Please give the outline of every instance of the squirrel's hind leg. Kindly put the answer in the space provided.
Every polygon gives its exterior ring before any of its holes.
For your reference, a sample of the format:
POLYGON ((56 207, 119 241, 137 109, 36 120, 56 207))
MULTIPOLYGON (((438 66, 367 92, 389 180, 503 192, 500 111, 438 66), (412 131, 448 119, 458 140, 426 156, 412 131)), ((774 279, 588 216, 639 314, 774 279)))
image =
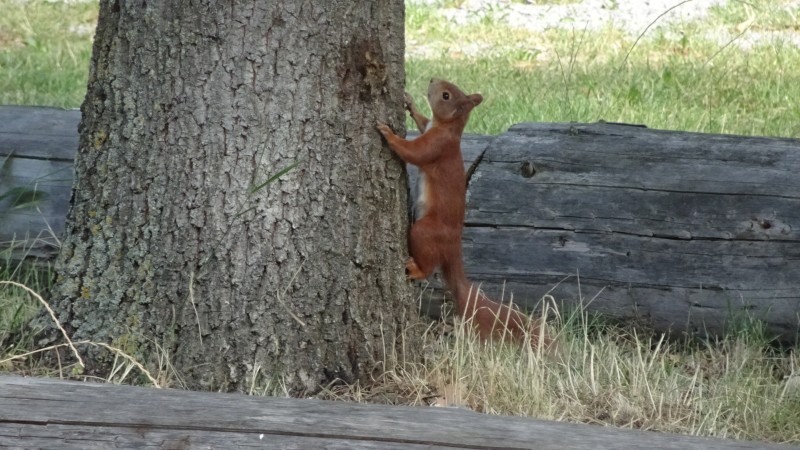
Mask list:
POLYGON ((407 259, 406 264, 406 274, 408 279, 415 280, 421 280, 426 278, 431 274, 429 273, 427 274, 418 266, 413 257, 407 259))
POLYGON ((437 267, 441 265, 445 253, 441 243, 446 242, 445 235, 445 230, 442 225, 426 216, 413 224, 410 231, 409 240, 409 245, 410 257, 406 264, 407 272, 410 279, 424 279, 429 277, 437 267))

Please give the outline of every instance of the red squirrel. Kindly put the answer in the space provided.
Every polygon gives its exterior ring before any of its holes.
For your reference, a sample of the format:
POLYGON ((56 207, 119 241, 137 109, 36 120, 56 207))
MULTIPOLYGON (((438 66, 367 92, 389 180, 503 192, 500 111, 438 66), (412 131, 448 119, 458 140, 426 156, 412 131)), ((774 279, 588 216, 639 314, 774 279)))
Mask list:
POLYGON ((537 345, 542 325, 540 321, 533 321, 520 311, 486 298, 467 279, 464 269, 461 245, 466 203, 466 179, 460 144, 462 134, 471 112, 484 98, 479 94, 466 95, 458 87, 444 80, 431 79, 428 89, 428 99, 432 112, 432 121, 418 111, 409 95, 405 95, 405 106, 422 134, 414 140, 407 140, 395 135, 389 126, 379 122, 376 127, 386 140, 390 148, 404 161, 419 167, 422 180, 418 204, 421 214, 411 227, 408 241, 410 256, 406 263, 408 278, 415 280, 425 279, 437 268, 441 268, 444 280, 455 298, 457 314, 465 318, 471 318, 482 340, 494 338, 508 338, 521 343, 528 332, 532 347, 537 345))

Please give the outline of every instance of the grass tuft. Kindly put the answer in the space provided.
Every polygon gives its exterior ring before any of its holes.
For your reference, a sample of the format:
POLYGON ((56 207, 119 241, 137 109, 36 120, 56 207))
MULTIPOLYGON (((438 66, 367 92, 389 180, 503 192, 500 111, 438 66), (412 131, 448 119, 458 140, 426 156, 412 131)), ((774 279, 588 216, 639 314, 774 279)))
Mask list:
POLYGON ((796 353, 781 353, 756 337, 743 333, 712 342, 670 341, 662 336, 641 334, 622 327, 598 323, 583 311, 574 311, 552 325, 552 331, 560 343, 553 352, 525 349, 509 344, 479 342, 467 321, 457 321, 449 333, 441 333, 441 327, 430 329, 424 340, 426 360, 422 365, 411 365, 384 372, 372 384, 336 385, 325 389, 319 397, 352 401, 464 408, 490 414, 507 414, 645 430, 741 439, 800 443, 800 375, 796 353))

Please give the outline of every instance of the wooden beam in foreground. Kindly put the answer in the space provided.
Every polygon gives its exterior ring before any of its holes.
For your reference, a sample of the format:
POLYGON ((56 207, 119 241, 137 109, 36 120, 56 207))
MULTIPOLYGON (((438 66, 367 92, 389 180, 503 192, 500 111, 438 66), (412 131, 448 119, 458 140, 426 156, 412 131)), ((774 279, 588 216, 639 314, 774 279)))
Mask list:
POLYGON ((251 447, 270 449, 418 449, 445 448, 496 449, 591 449, 620 448, 677 449, 775 449, 788 447, 755 442, 703 438, 515 417, 486 415, 460 409, 392 406, 184 391, 9 376, 0 376, 0 447, 77 449, 114 448, 228 448, 251 447))

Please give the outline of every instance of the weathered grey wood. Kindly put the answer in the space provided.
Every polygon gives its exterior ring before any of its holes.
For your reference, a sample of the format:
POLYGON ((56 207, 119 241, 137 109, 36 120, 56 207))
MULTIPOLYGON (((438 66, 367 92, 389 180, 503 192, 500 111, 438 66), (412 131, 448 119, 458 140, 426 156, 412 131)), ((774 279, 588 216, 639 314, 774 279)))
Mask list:
POLYGON ((504 281, 517 302, 531 306, 550 291, 557 300, 575 306, 581 301, 590 309, 624 320, 642 320, 661 330, 719 334, 731 323, 749 316, 766 321, 769 333, 787 341, 796 341, 800 319, 800 177, 800 140, 674 132, 600 123, 596 124, 521 124, 491 142, 469 186, 465 239, 465 259, 471 276, 493 294, 501 291, 504 281))
POLYGON ((113 424, 109 425, 91 424, 54 424, 0 423, 0 448, 14 448, 104 450, 111 448, 142 449, 188 449, 192 448, 215 449, 248 448, 286 450, 328 449, 333 450, 431 449, 438 448, 453 448, 435 445, 354 439, 334 436, 296 436, 291 434, 263 433, 256 431, 239 430, 233 431, 218 431, 209 427, 203 428, 170 427, 165 429, 152 425, 113 424))
POLYGON ((767 443, 704 438, 512 417, 485 415, 459 409, 370 405, 302 399, 270 398, 71 382, 47 379, 0 376, 0 446, 15 446, 61 448, 106 448, 113 445, 128 448, 227 448, 257 446, 263 448, 442 448, 527 449, 668 448, 681 449, 790 448, 767 443))
POLYGON ((73 162, 78 143, 77 129, 80 118, 80 111, 40 107, 5 106, 0 108, 0 196, 16 188, 37 191, 42 196, 39 201, 26 207, 12 208, 15 199, 12 195, 0 200, 0 252, 11 249, 10 259, 17 261, 26 257, 51 260, 57 251, 57 241, 63 232, 73 179, 73 162))
POLYGON ((80 120, 80 111, 76 109, 68 110, 46 107, 16 106, 1 106, 0 111, 0 156, 7 154, 12 151, 16 156, 39 159, 72 162, 78 145, 78 124, 80 120))

